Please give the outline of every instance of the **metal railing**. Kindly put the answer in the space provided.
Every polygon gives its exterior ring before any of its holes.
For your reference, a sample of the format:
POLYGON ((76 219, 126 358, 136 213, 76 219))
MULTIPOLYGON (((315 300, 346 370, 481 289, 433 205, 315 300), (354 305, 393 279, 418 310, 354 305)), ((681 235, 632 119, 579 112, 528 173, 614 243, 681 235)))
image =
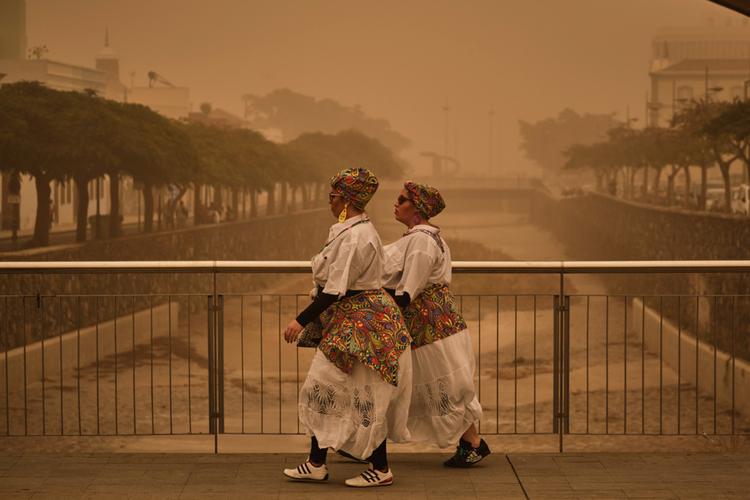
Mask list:
MULTIPOLYGON (((284 325, 304 307, 307 295, 292 293, 252 293, 225 291, 216 285, 219 274, 309 274, 309 262, 249 262, 203 261, 197 262, 0 262, 0 275, 33 275, 150 273, 205 274, 208 284, 198 292, 118 294, 25 293, 0 295, 0 340, 5 350, 0 356, 0 435, 144 435, 213 434, 217 451, 219 434, 299 434, 298 393, 314 351, 285 344, 280 335, 284 325)), ((684 273, 750 273, 750 261, 669 262, 454 262, 455 274, 548 275, 555 291, 524 293, 463 293, 456 287, 459 303, 473 337, 477 360, 476 387, 485 412, 479 427, 483 434, 543 434, 557 437, 562 451, 564 435, 676 435, 699 434, 733 435, 750 433, 750 366, 737 352, 737 340, 748 336, 747 326, 738 324, 737 317, 750 311, 750 296, 742 294, 648 294, 571 293, 577 275, 684 273)))

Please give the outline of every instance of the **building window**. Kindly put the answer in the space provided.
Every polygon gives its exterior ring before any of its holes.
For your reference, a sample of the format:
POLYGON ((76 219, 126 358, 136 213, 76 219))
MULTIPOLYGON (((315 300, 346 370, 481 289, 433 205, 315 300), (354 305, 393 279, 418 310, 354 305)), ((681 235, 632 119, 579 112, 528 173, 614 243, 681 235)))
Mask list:
POLYGON ((682 102, 683 100, 688 101, 693 98, 693 91, 692 87, 682 86, 677 89, 677 99, 682 102))

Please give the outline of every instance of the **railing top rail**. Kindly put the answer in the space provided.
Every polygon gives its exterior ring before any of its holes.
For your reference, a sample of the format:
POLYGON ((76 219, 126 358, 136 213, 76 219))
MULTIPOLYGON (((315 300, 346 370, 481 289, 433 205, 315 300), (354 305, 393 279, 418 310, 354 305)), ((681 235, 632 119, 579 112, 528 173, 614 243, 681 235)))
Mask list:
MULTIPOLYGON (((0 262, 0 274, 98 274, 135 272, 140 273, 310 273, 310 263, 306 261, 89 261, 71 262, 43 261, 37 262, 26 261, 22 262, 0 262)), ((509 273, 526 274, 604 274, 627 273, 705 273, 750 272, 750 260, 727 260, 715 261, 705 260, 703 261, 453 261, 453 271, 457 273, 474 274, 505 274, 509 273)))

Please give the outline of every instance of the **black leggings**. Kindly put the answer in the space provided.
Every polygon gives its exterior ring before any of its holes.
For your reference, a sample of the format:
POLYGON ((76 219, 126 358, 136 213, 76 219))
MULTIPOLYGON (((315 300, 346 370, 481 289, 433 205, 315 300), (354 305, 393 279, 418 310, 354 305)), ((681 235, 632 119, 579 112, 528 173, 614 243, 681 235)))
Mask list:
MULTIPOLYGON (((385 439, 373 452, 367 460, 373 464, 373 467, 379 470, 388 470, 386 443, 385 439)), ((317 440, 315 436, 311 437, 310 461, 319 464, 325 464, 327 459, 327 448, 320 448, 317 440)))

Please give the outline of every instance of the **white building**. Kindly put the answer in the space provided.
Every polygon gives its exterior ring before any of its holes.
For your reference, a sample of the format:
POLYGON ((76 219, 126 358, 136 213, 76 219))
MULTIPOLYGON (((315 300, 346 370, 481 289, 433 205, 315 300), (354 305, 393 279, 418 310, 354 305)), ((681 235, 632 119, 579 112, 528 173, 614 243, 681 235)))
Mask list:
POLYGON ((745 97, 745 82, 750 81, 750 27, 745 22, 741 26, 722 24, 702 28, 682 29, 669 29, 654 38, 652 45, 652 57, 649 74, 651 79, 649 125, 668 126, 674 114, 695 99, 729 100, 745 97))

